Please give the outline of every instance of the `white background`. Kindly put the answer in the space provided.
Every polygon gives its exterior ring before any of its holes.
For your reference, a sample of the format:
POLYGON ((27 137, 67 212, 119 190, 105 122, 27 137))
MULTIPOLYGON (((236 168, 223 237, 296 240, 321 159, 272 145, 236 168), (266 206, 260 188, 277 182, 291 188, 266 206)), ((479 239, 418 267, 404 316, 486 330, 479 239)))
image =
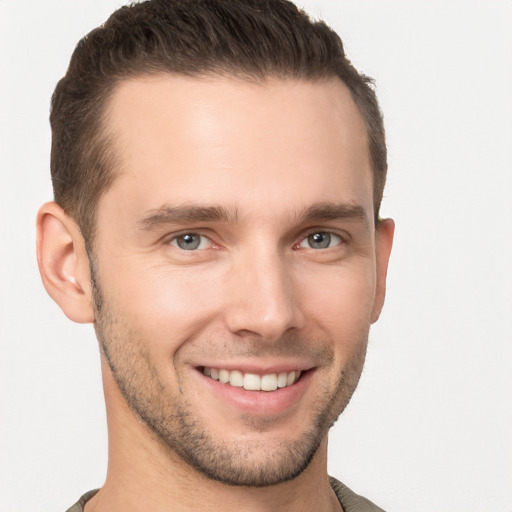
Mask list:
MULTIPOLYGON (((315 16, 323 16, 343 37, 347 52, 357 67, 376 79, 388 133, 390 174, 382 212, 397 219, 396 241, 390 270, 388 300, 381 322, 373 328, 366 370, 351 404, 331 433, 329 472, 391 512, 512 512, 512 1, 454 1, 298 1, 315 16)), ((63 74, 75 43, 122 2, 109 0, 0 0, 0 512, 62 512, 85 491, 101 485, 106 465, 106 431, 97 349, 92 327, 71 324, 46 295, 38 276, 34 252, 34 220, 38 206, 50 198, 48 104, 57 79, 63 74)))

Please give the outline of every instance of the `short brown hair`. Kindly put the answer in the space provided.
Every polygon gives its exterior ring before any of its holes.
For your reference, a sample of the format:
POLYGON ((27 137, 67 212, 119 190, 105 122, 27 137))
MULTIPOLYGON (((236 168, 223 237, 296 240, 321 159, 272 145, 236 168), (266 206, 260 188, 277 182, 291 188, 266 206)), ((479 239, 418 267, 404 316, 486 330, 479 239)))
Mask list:
POLYGON ((253 80, 271 77, 300 79, 313 81, 337 77, 348 87, 363 117, 367 130, 370 156, 374 178, 374 210, 377 219, 382 197, 387 167, 386 147, 382 116, 370 79, 356 70, 345 56, 342 42, 338 35, 323 22, 313 20, 288 0, 150 0, 120 8, 100 27, 96 28, 79 42, 73 54, 66 74, 58 83, 52 98, 51 116, 52 138, 51 169, 55 200, 78 224, 86 240, 90 243, 94 233, 96 208, 100 198, 115 178, 115 157, 110 150, 108 136, 102 128, 106 105, 117 84, 126 78, 163 72, 191 76, 210 74, 232 75, 253 80))

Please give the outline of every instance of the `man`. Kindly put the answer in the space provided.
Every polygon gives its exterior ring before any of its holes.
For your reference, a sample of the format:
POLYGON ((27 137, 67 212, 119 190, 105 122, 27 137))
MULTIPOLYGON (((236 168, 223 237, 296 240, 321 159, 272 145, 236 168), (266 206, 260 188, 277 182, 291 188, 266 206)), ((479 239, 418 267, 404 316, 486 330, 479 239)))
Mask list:
POLYGON ((155 0, 122 8, 78 44, 65 77, 58 83, 52 102, 52 176, 56 201, 43 205, 38 216, 38 261, 45 288, 72 321, 93 322, 100 345, 109 434, 109 463, 105 485, 86 494, 70 511, 102 512, 214 510, 373 511, 380 509, 327 475, 327 432, 349 401, 362 371, 370 324, 378 319, 384 300, 386 272, 393 234, 393 221, 378 218, 387 164, 382 118, 368 79, 358 74, 345 57, 340 39, 324 23, 314 23, 292 4, 283 0, 155 0))

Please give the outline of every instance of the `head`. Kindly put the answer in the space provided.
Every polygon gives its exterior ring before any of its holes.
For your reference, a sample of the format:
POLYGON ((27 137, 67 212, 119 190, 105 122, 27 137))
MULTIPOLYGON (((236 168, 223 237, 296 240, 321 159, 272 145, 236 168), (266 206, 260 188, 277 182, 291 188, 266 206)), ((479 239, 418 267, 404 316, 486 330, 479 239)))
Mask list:
POLYGON ((313 23, 289 1, 173 1, 146 2, 123 8, 78 44, 67 73, 57 87, 52 105, 52 173, 57 205, 43 207, 39 219, 39 261, 46 288, 72 320, 94 322, 102 353, 107 406, 112 425, 130 425, 112 437, 117 444, 127 432, 138 431, 155 455, 229 485, 269 486, 294 478, 311 465, 335 420, 348 403, 361 374, 370 324, 378 318, 384 298, 386 272, 393 231, 392 223, 378 218, 387 165, 382 120, 369 80, 354 69, 344 55, 341 40, 324 23, 313 23))
POLYGON ((341 80, 348 88, 364 120, 373 175, 374 213, 378 219, 387 170, 386 145, 382 118, 370 79, 357 71, 346 57, 340 37, 322 21, 313 21, 291 2, 284 0, 271 1, 251 0, 203 0, 192 2, 185 0, 154 0, 123 7, 114 13, 105 24, 91 32, 78 43, 66 74, 57 85, 52 101, 51 119, 52 135, 51 169, 55 200, 77 223, 87 243, 92 245, 97 202, 113 181, 119 168, 105 124, 106 107, 120 83, 130 78, 166 73, 190 77, 210 75, 231 76, 252 82, 263 81, 270 78, 296 79, 314 82, 334 78, 341 80))

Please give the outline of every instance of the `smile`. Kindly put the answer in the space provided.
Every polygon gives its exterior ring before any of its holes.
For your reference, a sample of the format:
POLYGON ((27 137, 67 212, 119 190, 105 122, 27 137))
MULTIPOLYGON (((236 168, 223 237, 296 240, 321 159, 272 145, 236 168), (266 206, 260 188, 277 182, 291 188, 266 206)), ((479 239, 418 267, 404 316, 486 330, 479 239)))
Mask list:
POLYGON ((265 374, 261 375, 250 373, 244 373, 238 370, 229 370, 204 367, 203 371, 204 375, 225 384, 251 391, 272 391, 292 385, 298 380, 302 372, 298 370, 287 372, 265 374))

